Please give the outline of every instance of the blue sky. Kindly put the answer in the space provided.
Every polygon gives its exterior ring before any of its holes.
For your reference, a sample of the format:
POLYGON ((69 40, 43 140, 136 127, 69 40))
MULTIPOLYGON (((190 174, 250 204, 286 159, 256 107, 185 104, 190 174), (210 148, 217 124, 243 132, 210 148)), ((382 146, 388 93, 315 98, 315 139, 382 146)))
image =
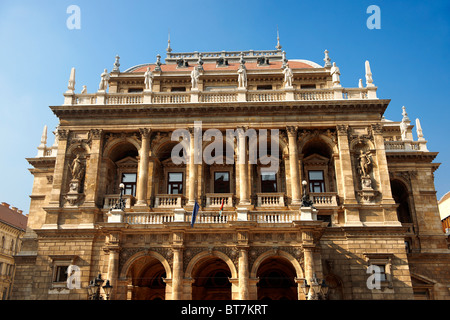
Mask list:
POLYGON ((121 70, 143 63, 154 62, 158 53, 164 60, 169 29, 173 51, 267 50, 275 48, 277 25, 280 33, 280 41, 289 59, 308 59, 323 65, 324 49, 329 50, 331 59, 340 67, 342 86, 356 87, 360 78, 364 78, 364 60, 370 61, 374 82, 378 87, 378 97, 392 99, 385 115, 390 120, 401 121, 401 107, 405 106, 411 120, 420 119, 429 150, 440 152, 435 162, 443 163, 434 175, 438 199, 450 189, 450 154, 447 128, 450 116, 448 97, 450 90, 449 70, 450 34, 450 1, 288 1, 210 1, 94 1, 0 0, 0 93, 0 133, 3 138, 3 151, 0 160, 0 199, 28 213, 33 179, 28 169, 31 167, 25 159, 36 155, 44 124, 49 126, 48 146, 53 143, 52 131, 59 122, 48 106, 62 104, 71 67, 76 67, 76 92, 86 85, 89 93, 96 91, 103 68, 111 70, 116 53, 120 55, 121 70), (81 28, 76 30, 67 29, 66 22, 70 15, 66 12, 69 5, 78 5, 81 11, 81 28), (381 29, 367 29, 366 22, 370 15, 366 12, 368 5, 378 5, 381 11, 381 29))

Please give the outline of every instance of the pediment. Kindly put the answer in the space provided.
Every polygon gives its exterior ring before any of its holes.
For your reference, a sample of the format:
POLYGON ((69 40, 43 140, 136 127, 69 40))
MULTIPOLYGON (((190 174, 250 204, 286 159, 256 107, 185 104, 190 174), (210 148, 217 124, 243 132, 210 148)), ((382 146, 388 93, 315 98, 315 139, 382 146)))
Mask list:
POLYGON ((138 164, 138 162, 136 158, 129 156, 117 161, 116 164, 119 167, 136 167, 138 164))
POLYGON ((426 277, 422 275, 414 274, 416 273, 411 273, 411 277, 412 285, 413 287, 424 286, 433 286, 435 283, 435 281, 426 277))
POLYGON ((325 157, 318 154, 313 154, 309 156, 305 158, 304 158, 303 162, 306 164, 313 165, 326 165, 329 163, 329 159, 325 157))

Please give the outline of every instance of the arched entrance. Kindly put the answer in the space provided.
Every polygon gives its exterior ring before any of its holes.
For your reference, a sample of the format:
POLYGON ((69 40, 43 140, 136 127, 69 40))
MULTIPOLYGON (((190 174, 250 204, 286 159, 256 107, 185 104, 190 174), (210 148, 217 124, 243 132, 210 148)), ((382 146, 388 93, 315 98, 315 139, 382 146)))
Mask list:
POLYGON ((229 280, 231 277, 231 272, 227 264, 220 258, 210 256, 210 257, 204 259, 197 263, 192 272, 192 277, 194 281, 192 285, 192 300, 232 300, 231 289, 231 284, 229 280))
POLYGON ((260 279, 257 285, 258 289, 258 300, 298 300, 298 287, 295 282, 296 274, 296 270, 288 260, 282 257, 269 257, 262 262, 258 269, 257 276, 260 279))
POLYGON ((128 269, 127 278, 132 280, 128 290, 131 290, 131 300, 165 300, 166 285, 164 280, 167 276, 165 268, 163 264, 159 260, 154 257, 146 255, 135 260, 128 269))

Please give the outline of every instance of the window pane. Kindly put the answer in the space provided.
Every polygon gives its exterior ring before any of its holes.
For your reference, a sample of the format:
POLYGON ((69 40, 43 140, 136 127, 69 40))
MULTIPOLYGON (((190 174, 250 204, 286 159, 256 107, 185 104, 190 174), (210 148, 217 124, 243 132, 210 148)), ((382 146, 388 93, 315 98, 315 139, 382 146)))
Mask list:
POLYGON ((214 175, 215 177, 215 181, 229 181, 229 173, 227 172, 215 172, 214 175))
POLYGON ((276 173, 270 172, 262 172, 261 175, 262 180, 265 181, 275 181, 276 179, 276 173))
POLYGON ((183 180, 183 174, 181 173, 175 173, 171 172, 173 173, 169 173, 169 182, 182 182, 183 180))
POLYGON ((214 175, 214 192, 217 193, 229 193, 230 191, 229 172, 215 172, 214 175))
POLYGON ((323 171, 309 171, 309 179, 312 180, 323 180, 323 171))
POLYGON ((123 183, 130 182, 136 182, 136 173, 123 173, 122 176, 122 181, 123 183))

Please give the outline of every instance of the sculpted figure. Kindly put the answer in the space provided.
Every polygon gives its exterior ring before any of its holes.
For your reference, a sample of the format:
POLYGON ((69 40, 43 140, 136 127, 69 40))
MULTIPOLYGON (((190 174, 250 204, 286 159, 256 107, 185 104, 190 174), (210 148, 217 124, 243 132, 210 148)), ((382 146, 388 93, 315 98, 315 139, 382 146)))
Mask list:
POLYGON ((335 62, 333 62, 333 65, 330 71, 332 76, 332 81, 333 85, 338 86, 340 83, 340 71, 338 67, 337 67, 335 62))
POLYGON ((151 72, 149 67, 148 67, 144 75, 145 90, 146 89, 147 89, 151 90, 152 88, 153 73, 151 72))
POLYGON ((367 177, 369 176, 371 160, 369 154, 369 152, 365 153, 364 152, 363 150, 360 150, 360 155, 358 156, 359 162, 360 171, 361 177, 367 177))
POLYGON ((99 90, 106 90, 108 85, 108 82, 110 78, 110 76, 107 71, 107 69, 104 69, 104 71, 101 75, 101 80, 99 86, 99 90))
POLYGON ((238 72, 238 87, 241 88, 246 88, 247 84, 247 77, 246 70, 243 64, 241 64, 237 72, 238 72))
POLYGON ((289 64, 286 64, 286 68, 283 71, 284 77, 285 87, 292 87, 293 78, 293 74, 292 70, 289 66, 289 64))
POLYGON ((198 88, 198 81, 200 73, 199 74, 198 66, 195 66, 191 73, 191 80, 193 90, 198 88))
POLYGON ((77 179, 77 180, 81 179, 81 177, 83 169, 81 160, 79 154, 77 154, 76 158, 73 160, 71 168, 72 176, 73 179, 77 179))

